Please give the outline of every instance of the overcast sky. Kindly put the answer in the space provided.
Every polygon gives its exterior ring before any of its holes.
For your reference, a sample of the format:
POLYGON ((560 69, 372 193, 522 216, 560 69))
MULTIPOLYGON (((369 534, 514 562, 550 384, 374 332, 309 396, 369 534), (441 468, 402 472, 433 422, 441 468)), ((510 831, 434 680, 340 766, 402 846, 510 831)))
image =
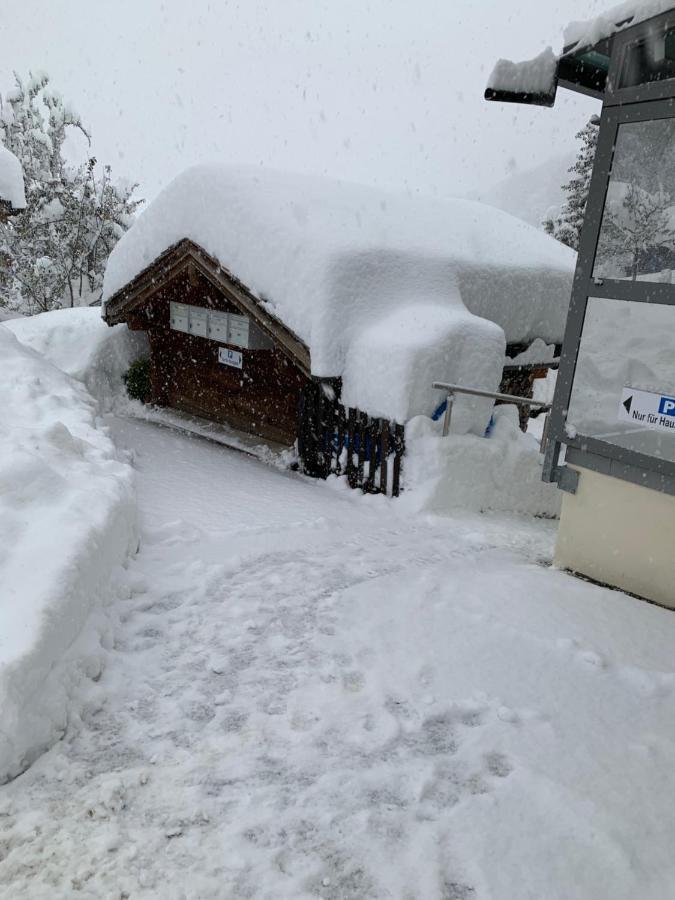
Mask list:
POLYGON ((163 0, 3 0, 0 27, 0 92, 11 85, 12 71, 47 70, 56 86, 78 111, 93 134, 93 152, 118 174, 141 182, 141 194, 149 199, 180 170, 197 161, 216 158, 332 175, 368 183, 452 196, 483 189, 515 168, 522 169, 574 147, 574 135, 599 104, 562 90, 554 111, 485 103, 482 98, 486 80, 497 57, 531 58, 549 44, 560 50, 564 24, 598 13, 611 4, 587 0, 335 0, 163 0))

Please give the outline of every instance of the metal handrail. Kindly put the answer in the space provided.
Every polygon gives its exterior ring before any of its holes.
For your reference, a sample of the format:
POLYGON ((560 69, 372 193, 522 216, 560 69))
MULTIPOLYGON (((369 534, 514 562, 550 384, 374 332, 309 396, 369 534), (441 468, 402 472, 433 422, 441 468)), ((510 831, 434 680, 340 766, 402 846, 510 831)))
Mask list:
POLYGON ((443 426, 443 437, 449 434, 453 405, 456 393, 493 399, 521 406, 535 407, 542 411, 550 412, 551 404, 515 395, 492 392, 474 388, 469 388, 458 385, 434 382, 432 389, 445 390, 447 395, 447 403, 443 426))

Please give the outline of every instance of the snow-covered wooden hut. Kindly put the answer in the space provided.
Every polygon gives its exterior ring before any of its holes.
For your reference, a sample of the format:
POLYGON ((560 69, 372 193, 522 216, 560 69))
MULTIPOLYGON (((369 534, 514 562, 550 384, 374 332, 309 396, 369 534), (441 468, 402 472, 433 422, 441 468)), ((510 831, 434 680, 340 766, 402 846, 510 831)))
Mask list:
MULTIPOLYGON (((130 328, 146 331, 150 340, 152 401, 288 445, 297 439, 317 389, 346 407, 400 424, 419 414, 432 415, 440 399, 431 389, 432 381, 448 381, 491 390, 498 389, 507 357, 540 356, 545 344, 551 357, 562 339, 574 265, 574 253, 540 231, 498 210, 468 200, 441 201, 381 191, 327 179, 285 174, 257 168, 203 165, 185 171, 152 202, 114 249, 105 274, 103 318, 111 325, 126 321, 130 328)), ((466 402, 455 417, 454 428, 482 433, 490 416, 489 406, 466 402)))
POLYGON ((26 204, 24 189, 24 181, 22 168, 18 159, 4 146, 0 145, 0 222, 6 221, 9 216, 18 212, 25 208, 26 204))

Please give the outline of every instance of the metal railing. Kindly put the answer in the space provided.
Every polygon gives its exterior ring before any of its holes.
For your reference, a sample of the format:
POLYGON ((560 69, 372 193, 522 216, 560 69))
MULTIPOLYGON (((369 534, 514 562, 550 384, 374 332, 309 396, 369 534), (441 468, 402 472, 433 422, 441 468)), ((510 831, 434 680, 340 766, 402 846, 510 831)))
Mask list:
POLYGON ((455 395, 462 394, 498 400, 520 406, 536 407, 540 412, 548 412, 551 408, 551 404, 520 396, 487 391, 450 384, 434 382, 432 388, 446 391, 447 403, 443 425, 443 436, 449 435, 453 407, 455 395))

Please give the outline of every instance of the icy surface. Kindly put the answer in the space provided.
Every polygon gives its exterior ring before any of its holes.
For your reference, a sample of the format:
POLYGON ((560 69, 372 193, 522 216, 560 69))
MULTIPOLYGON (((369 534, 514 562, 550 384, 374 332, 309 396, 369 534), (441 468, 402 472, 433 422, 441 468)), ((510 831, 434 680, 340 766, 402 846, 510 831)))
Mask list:
POLYGON ((565 29, 564 38, 565 47, 575 44, 581 47, 590 46, 604 39, 625 28, 630 27, 674 8, 672 0, 627 0, 599 16, 589 20, 573 22, 565 29))
POLYGON ((135 545, 135 515, 131 468, 118 460, 113 444, 97 423, 97 405, 84 386, 20 343, 6 325, 0 325, 0 781, 16 774, 64 733, 69 697, 82 674, 96 675, 100 670, 100 642, 95 635, 103 626, 90 617, 111 596, 111 574, 135 545))
POLYGON ((531 60, 517 63, 504 59, 498 61, 488 81, 488 88, 497 91, 530 93, 537 95, 547 95, 552 93, 556 85, 558 57, 553 53, 553 48, 549 47, 538 56, 531 60))
POLYGON ((117 421, 113 428, 119 445, 134 452, 142 518, 142 551, 129 567, 112 649, 99 682, 82 684, 79 708, 64 739, 18 780, 0 789, 0 885, 11 900, 134 898, 141 900, 319 900, 543 900, 666 900, 675 876, 672 852, 675 724, 674 619, 672 614, 536 564, 550 558, 553 530, 546 523, 482 516, 440 519, 411 516, 394 503, 280 473, 219 447, 146 424, 117 421))
MULTIPOLYGON (((429 199, 386 193, 355 185, 252 168, 203 165, 184 172, 148 207, 115 247, 106 271, 104 297, 108 299, 172 244, 187 236, 200 245, 263 300, 269 310, 302 338, 310 348, 314 375, 341 376, 354 385, 363 352, 381 352, 383 320, 402 311, 414 322, 418 306, 426 327, 431 306, 439 310, 438 329, 447 348, 451 317, 456 324, 460 341, 471 321, 466 311, 499 324, 509 341, 526 341, 537 337, 560 342, 563 333, 575 258, 572 251, 528 225, 494 209, 464 199, 443 203, 429 199), (374 339, 370 348, 364 346, 366 332, 374 339)), ((358 375, 358 384, 377 396, 377 406, 388 416, 395 417, 395 407, 389 405, 389 384, 371 376, 367 386, 358 375)), ((411 335, 409 368, 422 378, 427 361, 421 356, 418 335, 411 335)), ((483 322, 473 321, 476 334, 488 333, 485 354, 490 354, 495 341, 483 322)), ((475 382, 471 371, 462 372, 464 382, 475 382)), ((399 335, 399 353, 408 352, 399 335)))
POLYGON ((18 159, 6 148, 0 144, 0 200, 7 202, 15 209, 23 209, 26 205, 22 167, 18 159))

